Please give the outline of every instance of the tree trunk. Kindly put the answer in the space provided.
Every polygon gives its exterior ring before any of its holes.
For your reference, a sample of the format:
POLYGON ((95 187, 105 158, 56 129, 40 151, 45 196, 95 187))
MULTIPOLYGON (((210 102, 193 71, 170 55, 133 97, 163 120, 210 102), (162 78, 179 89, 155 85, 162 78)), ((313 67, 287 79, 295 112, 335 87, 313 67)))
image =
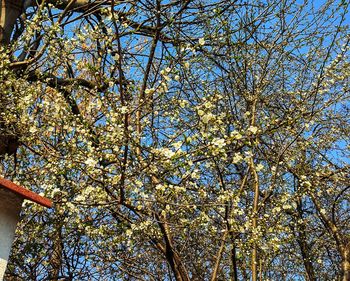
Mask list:
POLYGON ((342 262, 341 266, 342 272, 342 281, 349 281, 350 279, 350 244, 348 243, 346 243, 344 248, 342 250, 342 262))
MULTIPOLYGON (((302 259, 303 257, 303 262, 306 272, 308 281, 316 281, 315 273, 314 268, 312 261, 311 247, 307 241, 307 234, 306 232, 304 223, 303 223, 297 227, 295 231, 296 231, 296 239, 301 251, 302 259)), ((295 221, 296 222, 303 219, 303 211, 301 199, 300 198, 297 202, 297 213, 295 221)))
POLYGON ((297 237, 297 241, 299 245, 301 252, 303 260, 303 262, 306 272, 308 281, 316 281, 316 279, 313 266, 311 259, 310 252, 310 247, 307 243, 306 241, 305 232, 302 230, 300 230, 299 235, 299 237, 297 237))
MULTIPOLYGON (((254 232, 257 229, 258 225, 258 215, 259 193, 259 179, 256 171, 254 162, 252 158, 250 160, 250 165, 253 175, 254 179, 253 184, 254 196, 252 220, 252 226, 254 232)), ((259 272, 258 271, 258 248, 257 243, 255 240, 253 244, 251 263, 252 279, 252 281, 257 281, 258 279, 259 272)))
POLYGON ((8 45, 10 42, 11 36, 15 23, 17 19, 23 11, 23 0, 0 0, 1 1, 0 16, 0 40, 1 44, 8 45))
POLYGON ((316 199, 315 195, 312 193, 310 193, 310 196, 319 214, 322 219, 324 224, 328 230, 333 236, 337 246, 338 251, 341 256, 342 259, 341 264, 341 272, 339 277, 340 277, 342 281, 349 281, 350 279, 350 241, 346 236, 346 234, 341 233, 333 221, 327 217, 324 213, 320 211, 321 209, 320 205, 316 199))
MULTIPOLYGON (((0 0, 0 45, 8 45, 10 42, 11 36, 15 23, 17 19, 23 11, 23 0, 0 0)), ((5 132, 0 131, 0 156, 7 154, 10 155, 15 154, 19 145, 18 138, 16 135, 7 134, 6 129, 1 127, 2 123, 0 119, 0 129, 5 129, 5 132)), ((1 101, 1 102, 3 106, 3 101, 1 101)))
POLYGON ((50 258, 49 280, 54 281, 58 281, 60 275, 60 271, 62 264, 63 244, 61 230, 62 232, 62 224, 60 223, 56 226, 57 228, 53 238, 53 245, 52 254, 50 258))
POLYGON ((167 223, 164 217, 164 222, 163 219, 159 216, 157 216, 159 226, 164 237, 165 243, 164 247, 163 245, 158 244, 159 249, 163 252, 167 260, 170 265, 175 277, 176 281, 190 281, 189 275, 187 270, 182 262, 181 258, 178 254, 174 248, 173 244, 170 230, 167 223))
POLYGON ((1 135, 0 136, 0 156, 3 155, 7 154, 10 155, 15 154, 19 145, 18 139, 16 136, 12 135, 3 134, 1 135))

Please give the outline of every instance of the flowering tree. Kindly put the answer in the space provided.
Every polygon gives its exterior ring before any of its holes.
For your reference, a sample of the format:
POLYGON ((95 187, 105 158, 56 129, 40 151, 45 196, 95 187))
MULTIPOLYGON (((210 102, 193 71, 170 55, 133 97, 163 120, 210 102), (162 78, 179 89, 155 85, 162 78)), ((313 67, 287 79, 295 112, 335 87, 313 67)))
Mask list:
POLYGON ((111 0, 91 1, 20 1, 14 6, 3 0, 1 19, 1 86, 0 149, 2 174, 54 199, 55 209, 47 211, 31 204, 26 205, 7 273, 7 280, 311 280, 350 280, 349 220, 349 40, 346 19, 349 3, 342 1, 309 2, 289 1, 115 1, 111 0))

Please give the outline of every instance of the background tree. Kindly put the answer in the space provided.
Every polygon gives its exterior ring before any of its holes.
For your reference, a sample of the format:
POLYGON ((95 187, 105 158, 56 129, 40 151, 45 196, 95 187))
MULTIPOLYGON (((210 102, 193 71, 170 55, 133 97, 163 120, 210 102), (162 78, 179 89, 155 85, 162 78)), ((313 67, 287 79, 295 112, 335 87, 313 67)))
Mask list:
POLYGON ((1 120, 2 138, 16 137, 17 161, 13 161, 7 148, 2 150, 2 174, 55 199, 55 210, 47 211, 32 205, 26 205, 7 273, 7 280, 320 280, 349 280, 349 61, 349 42, 347 21, 348 5, 346 1, 305 2, 295 1, 109 1, 24 1, 7 17, 12 6, 2 0, 1 94, 4 100, 1 120))

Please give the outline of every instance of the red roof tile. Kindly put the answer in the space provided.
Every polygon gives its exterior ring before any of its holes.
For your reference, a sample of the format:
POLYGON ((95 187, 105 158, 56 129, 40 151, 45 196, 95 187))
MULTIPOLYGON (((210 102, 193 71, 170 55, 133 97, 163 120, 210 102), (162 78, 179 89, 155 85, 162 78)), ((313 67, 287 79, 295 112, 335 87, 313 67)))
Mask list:
POLYGON ((36 193, 33 192, 6 179, 0 177, 0 187, 2 187, 9 190, 25 199, 27 199, 34 202, 46 207, 51 208, 52 206, 52 201, 47 198, 41 196, 36 193))

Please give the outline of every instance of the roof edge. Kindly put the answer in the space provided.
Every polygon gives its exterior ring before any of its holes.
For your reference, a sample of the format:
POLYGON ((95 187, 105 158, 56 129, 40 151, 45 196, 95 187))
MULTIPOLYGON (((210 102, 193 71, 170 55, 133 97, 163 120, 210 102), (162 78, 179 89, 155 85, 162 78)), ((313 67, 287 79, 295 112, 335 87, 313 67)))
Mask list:
POLYGON ((9 190, 25 199, 29 200, 36 203, 48 208, 51 208, 53 204, 51 200, 42 196, 23 187, 16 184, 9 180, 0 177, 0 187, 2 187, 8 190, 9 190))

